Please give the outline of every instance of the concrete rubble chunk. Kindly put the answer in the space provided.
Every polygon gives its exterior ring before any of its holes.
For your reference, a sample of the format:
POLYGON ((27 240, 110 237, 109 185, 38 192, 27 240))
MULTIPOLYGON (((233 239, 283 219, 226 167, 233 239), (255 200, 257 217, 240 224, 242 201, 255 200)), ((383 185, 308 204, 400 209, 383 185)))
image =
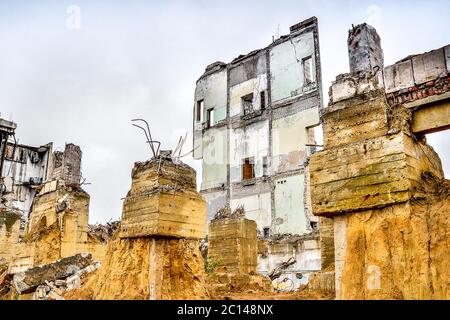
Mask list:
POLYGON ((92 264, 92 258, 90 254, 77 254, 77 255, 59 260, 53 263, 38 267, 33 268, 23 272, 15 274, 13 278, 13 285, 18 293, 29 293, 39 286, 51 281, 58 279, 63 279, 70 276, 92 264))

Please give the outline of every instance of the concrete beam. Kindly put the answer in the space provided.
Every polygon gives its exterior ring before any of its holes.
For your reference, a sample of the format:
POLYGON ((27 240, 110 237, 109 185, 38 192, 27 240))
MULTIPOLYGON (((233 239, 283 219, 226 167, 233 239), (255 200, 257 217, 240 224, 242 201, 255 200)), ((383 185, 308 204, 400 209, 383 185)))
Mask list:
POLYGON ((416 134, 426 134, 450 129, 450 99, 448 99, 432 105, 424 106, 413 112, 412 132, 416 134))

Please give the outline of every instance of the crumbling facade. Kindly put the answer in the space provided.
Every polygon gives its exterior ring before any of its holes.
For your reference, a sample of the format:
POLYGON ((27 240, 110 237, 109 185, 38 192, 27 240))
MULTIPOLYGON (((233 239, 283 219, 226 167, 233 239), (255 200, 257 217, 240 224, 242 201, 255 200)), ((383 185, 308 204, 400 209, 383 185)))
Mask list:
POLYGON ((40 147, 33 147, 17 143, 15 136, 15 130, 17 124, 0 119, 2 135, 1 151, 1 182, 2 208, 20 216, 20 235, 23 236, 25 223, 28 220, 34 198, 36 194, 36 188, 48 179, 49 173, 49 164, 52 153, 52 144, 50 143, 40 147))
POLYGON ((89 252, 98 261, 103 259, 106 243, 105 239, 89 231, 89 196, 81 187, 81 161, 82 153, 80 147, 73 144, 66 144, 65 150, 52 153, 52 143, 38 148, 17 144, 15 140, 14 133, 16 125, 0 119, 2 137, 1 152, 2 176, 2 187, 1 191, 2 205, 0 216, 0 255, 8 264, 8 272, 12 274, 26 270, 35 266, 51 263, 59 259, 72 256, 78 253, 89 252))
POLYGON ((365 23, 349 31, 349 49, 350 73, 338 76, 330 89, 330 104, 322 113, 324 136, 324 150, 312 155, 310 163, 312 206, 313 212, 326 222, 328 228, 322 230, 327 261, 334 260, 336 298, 341 299, 449 299, 448 267, 450 262, 449 231, 450 202, 448 180, 444 180, 441 162, 438 156, 426 142, 424 134, 448 128, 450 124, 450 105, 448 101, 449 85, 449 46, 420 55, 411 56, 391 66, 384 68, 380 39, 375 29, 365 23), (334 250, 330 250, 330 234, 334 235, 334 250))
MULTIPOLYGON (((264 238, 282 235, 304 235, 316 230, 318 219, 310 213, 307 160, 315 146, 313 127, 319 125, 319 113, 322 107, 321 78, 317 19, 313 17, 290 27, 290 34, 280 37, 267 47, 237 58, 228 64, 218 62, 211 64, 197 82, 195 94, 194 117, 194 159, 202 159, 202 177, 201 192, 208 204, 208 220, 212 219, 218 210, 228 205, 234 210, 243 205, 247 218, 256 221, 259 235, 264 238)), ((260 272, 267 272, 293 253, 299 261, 305 257, 298 240, 285 247, 287 254, 260 256, 260 272)), ((297 264, 290 269, 295 281, 295 273, 320 269, 320 256, 318 245, 314 255, 309 255, 307 264, 297 264)))

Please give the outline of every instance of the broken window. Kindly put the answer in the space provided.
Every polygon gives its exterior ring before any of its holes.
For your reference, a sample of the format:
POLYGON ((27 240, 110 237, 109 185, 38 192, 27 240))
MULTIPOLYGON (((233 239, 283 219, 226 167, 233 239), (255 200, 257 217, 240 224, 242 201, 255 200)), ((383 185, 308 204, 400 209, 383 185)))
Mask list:
POLYGON ((247 95, 242 97, 241 99, 243 111, 243 114, 246 115, 250 114, 254 112, 253 103, 253 93, 247 95))
POLYGON ((214 124, 214 110, 213 108, 208 110, 207 111, 207 127, 212 127, 214 124))
POLYGON ((196 121, 201 122, 202 120, 203 112, 204 100, 199 100, 198 102, 197 100, 196 113, 196 121))
POLYGON ((313 82, 314 81, 313 76, 313 72, 312 57, 310 56, 308 57, 303 59, 303 66, 304 78, 305 84, 308 84, 313 82))
POLYGON ((243 172, 242 170, 243 176, 243 180, 249 180, 255 178, 254 165, 254 158, 252 157, 250 158, 245 158, 243 162, 243 172))
POLYGON ((264 110, 265 108, 265 93, 266 92, 262 91, 260 93, 260 102, 261 110, 264 110))

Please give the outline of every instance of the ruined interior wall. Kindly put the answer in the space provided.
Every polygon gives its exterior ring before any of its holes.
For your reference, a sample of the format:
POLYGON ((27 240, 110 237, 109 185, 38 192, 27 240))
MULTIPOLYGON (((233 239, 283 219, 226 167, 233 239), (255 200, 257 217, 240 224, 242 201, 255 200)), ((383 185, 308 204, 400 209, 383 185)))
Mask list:
POLYGON ((305 158, 308 154, 308 148, 305 144, 309 143, 309 139, 307 127, 313 126, 319 124, 319 109, 318 106, 299 111, 292 114, 288 114, 284 116, 275 118, 272 123, 272 162, 271 169, 272 173, 279 173, 293 170, 297 170, 303 167, 305 158))
POLYGON ((258 178, 268 174, 268 167, 266 173, 264 170, 264 159, 266 156, 266 165, 268 166, 269 138, 269 123, 267 119, 241 128, 232 129, 230 132, 230 179, 232 183, 242 181, 243 177, 242 168, 243 162, 245 158, 254 158, 254 170, 255 178, 258 178))
MULTIPOLYGON (((252 100, 254 110, 261 110, 261 92, 266 92, 267 88, 267 74, 262 74, 253 78, 241 83, 237 84, 233 86, 230 85, 229 91, 230 109, 230 117, 238 116, 243 114, 242 97, 247 96, 245 95, 253 94, 253 102, 252 100)), ((263 101, 266 102, 266 100, 263 101)))
POLYGON ((357 214, 345 215, 335 220, 336 240, 338 244, 336 248, 336 276, 342 280, 336 284, 339 291, 337 297, 341 299, 450 299, 450 277, 449 273, 450 267, 450 238, 447 233, 450 228, 450 210, 449 181, 439 184, 424 185, 424 190, 427 194, 422 193, 408 203, 391 205, 382 209, 364 211, 357 214))
POLYGON ((233 212, 237 207, 243 206, 245 210, 245 217, 256 222, 258 231, 263 234, 265 228, 270 228, 271 224, 271 192, 266 192, 264 193, 257 193, 245 196, 233 196, 230 203, 231 209, 233 212))
POLYGON ((198 148, 194 152, 194 159, 201 159, 203 155, 203 142, 202 123, 206 121, 206 111, 212 108, 214 109, 214 125, 224 120, 227 115, 227 71, 225 70, 212 73, 201 78, 197 83, 195 91, 194 120, 194 148, 198 148), (202 113, 200 116, 200 121, 196 121, 197 117, 197 102, 202 100, 204 101, 202 113))
POLYGON ((266 274, 282 263, 293 257, 296 262, 285 270, 279 280, 286 278, 289 278, 294 284, 294 290, 309 282, 309 276, 321 269, 320 260, 321 258, 319 238, 313 236, 306 239, 301 239, 290 242, 291 241, 271 242, 266 242, 263 249, 260 248, 260 253, 258 257, 258 273, 262 274, 266 274))
POLYGON ((14 144, 8 144, 5 151, 5 157, 2 175, 5 178, 6 192, 12 194, 12 201, 9 207, 21 211, 23 221, 27 220, 36 191, 32 186, 37 185, 45 181, 47 177, 49 157, 51 150, 51 143, 41 148, 28 147, 23 145, 18 145, 14 148, 14 144))
POLYGON ((203 156, 202 169, 203 171, 202 178, 201 190, 218 187, 221 187, 227 183, 227 154, 228 142, 227 127, 221 127, 219 128, 212 128, 205 132, 203 136, 203 156))
POLYGON ((274 180, 274 204, 275 208, 274 213, 274 217, 272 223, 272 230, 273 234, 296 234, 300 235, 306 233, 310 228, 305 210, 304 194, 305 190, 304 174, 299 174, 274 180))
POLYGON ((234 60, 232 62, 229 69, 229 86, 232 87, 258 77, 267 73, 266 50, 261 50, 255 53, 250 53, 248 57, 242 58, 237 58, 234 60))
POLYGON ((270 50, 271 94, 273 103, 281 103, 287 100, 292 99, 314 90, 317 88, 316 81, 311 84, 306 84, 304 78, 304 70, 303 59, 307 57, 312 57, 312 69, 314 82, 317 78, 315 73, 316 67, 314 36, 313 32, 307 32, 294 37, 289 41, 284 42, 271 48, 270 50))

